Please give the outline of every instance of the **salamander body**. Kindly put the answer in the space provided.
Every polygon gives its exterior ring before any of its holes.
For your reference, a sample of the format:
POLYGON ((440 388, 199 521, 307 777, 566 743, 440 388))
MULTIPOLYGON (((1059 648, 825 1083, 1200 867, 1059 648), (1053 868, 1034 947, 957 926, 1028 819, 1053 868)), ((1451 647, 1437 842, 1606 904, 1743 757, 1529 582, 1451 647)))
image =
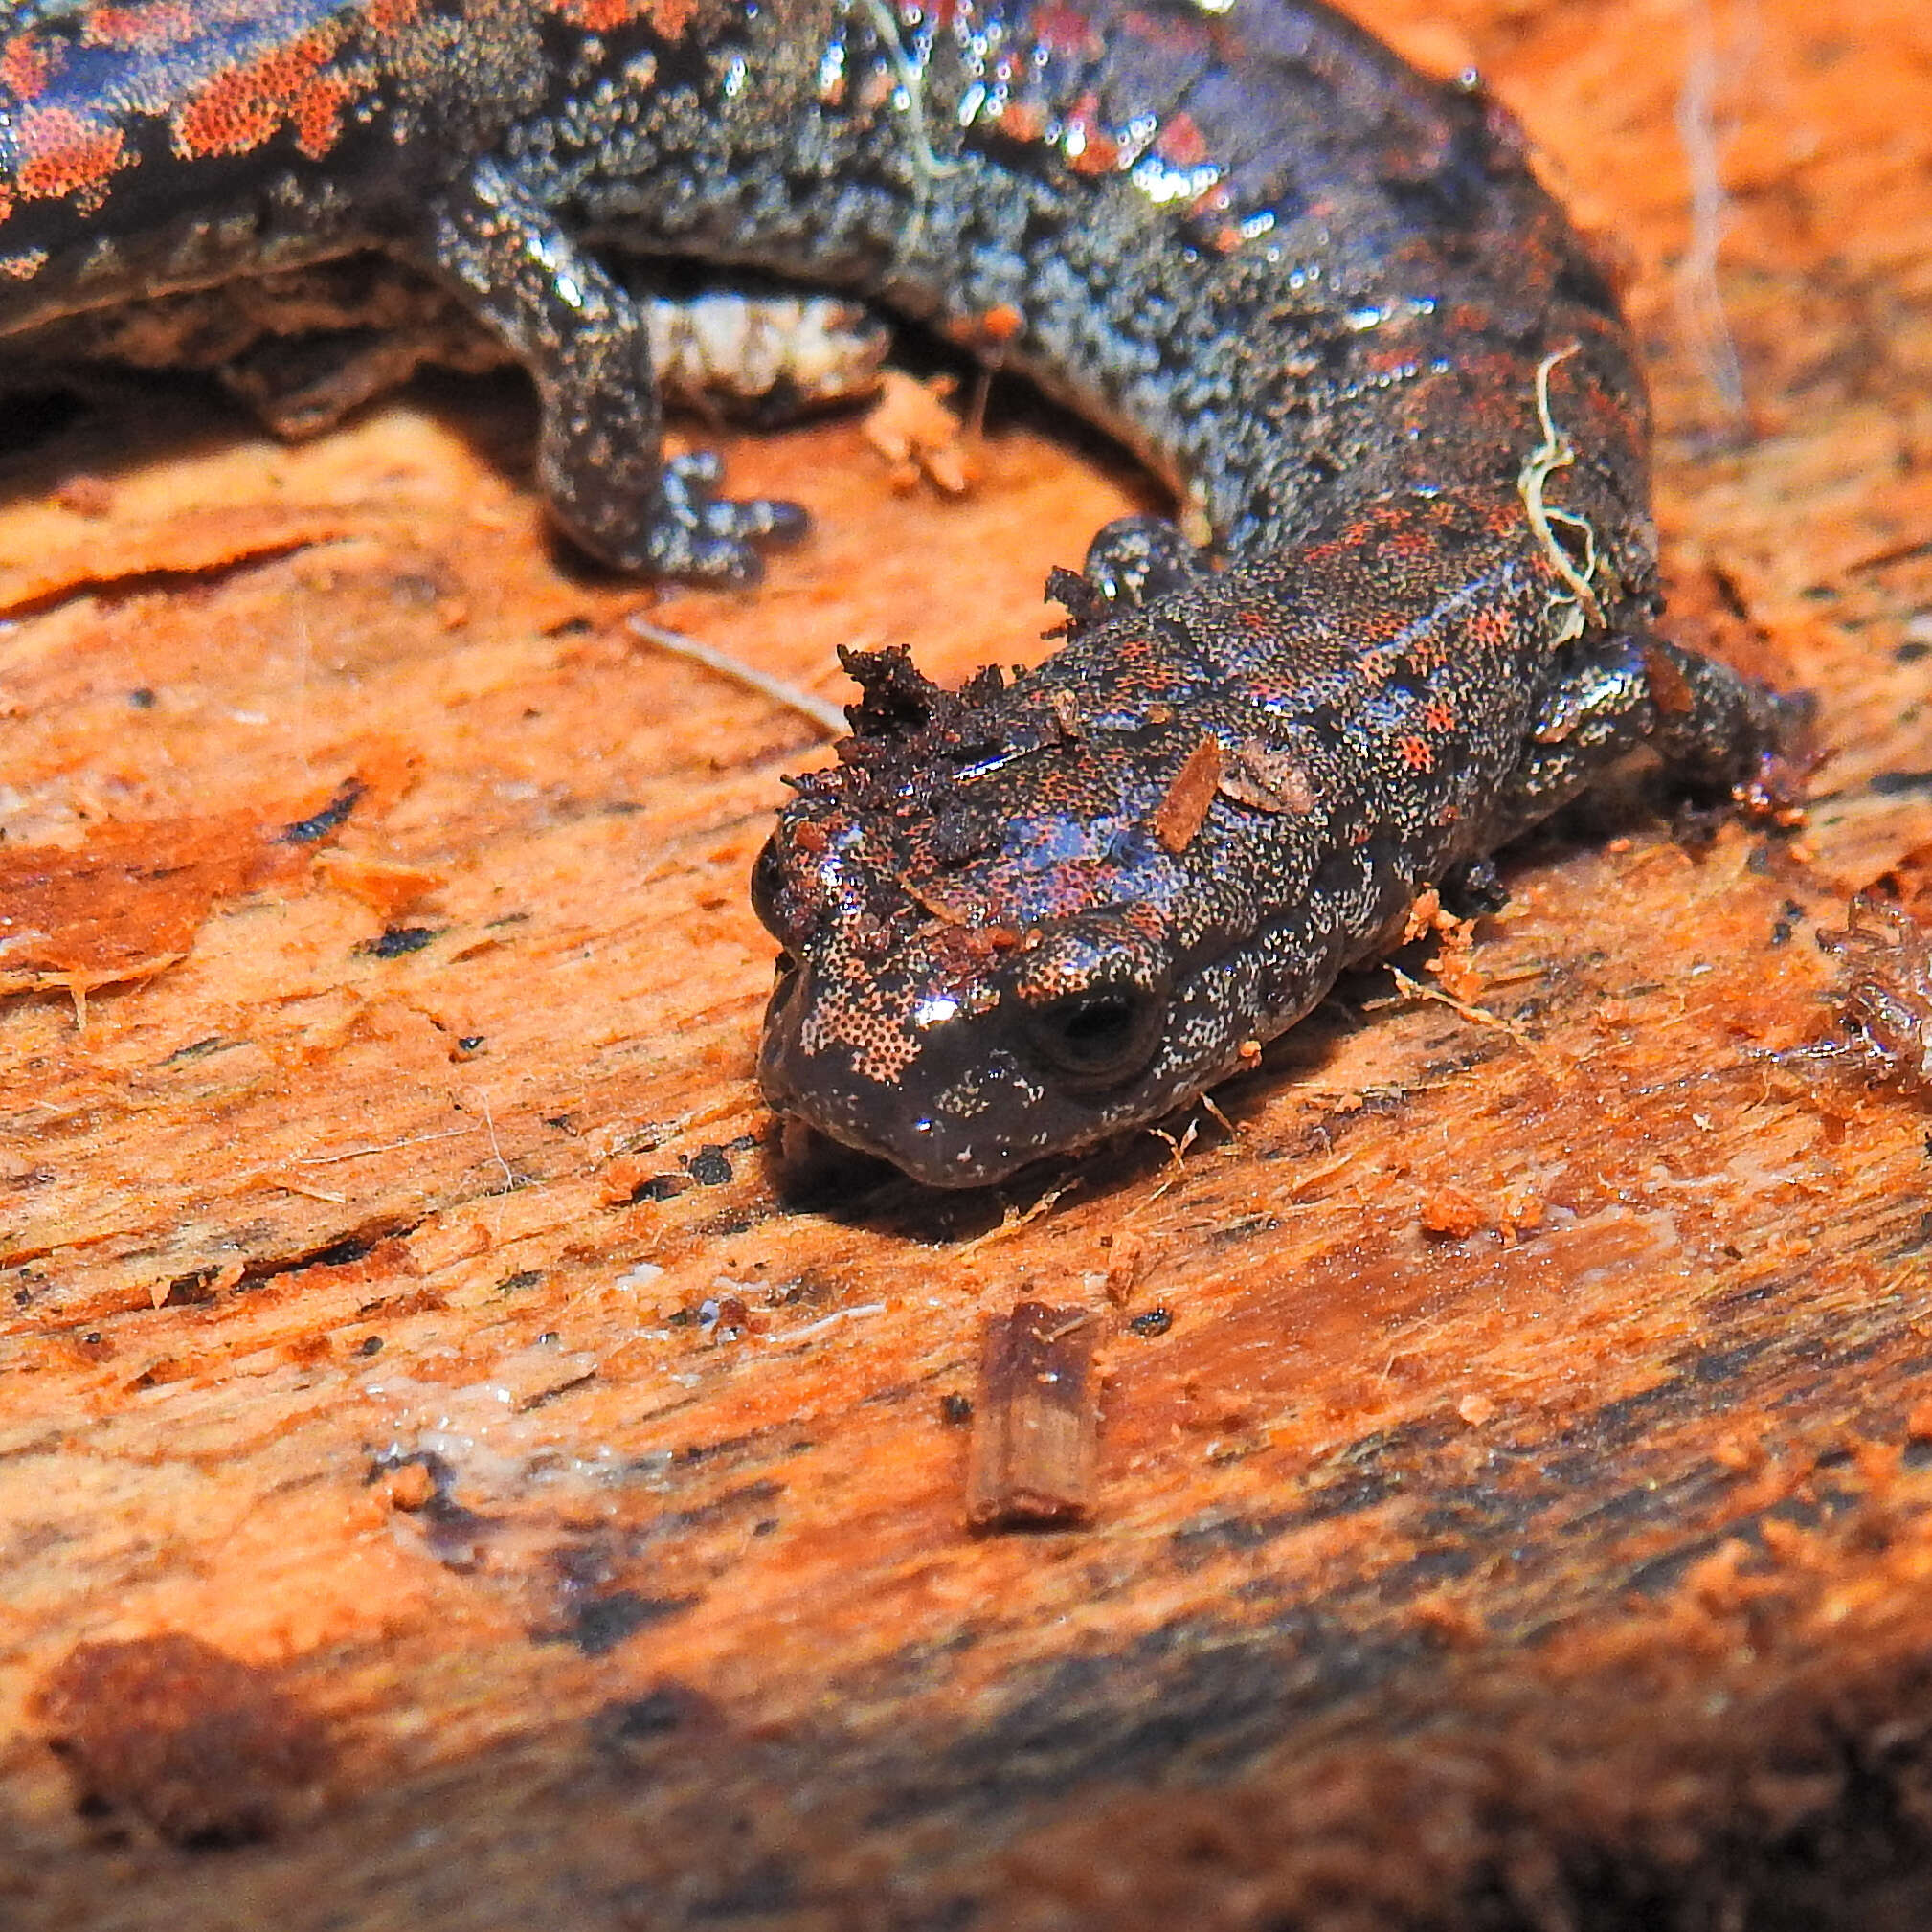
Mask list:
POLYGON ((705 460, 662 464, 646 329, 603 250, 752 264, 864 295, 1000 355, 1133 447, 1178 490, 1185 526, 1129 518, 1049 588, 1072 614, 1069 641, 1038 671, 939 692, 894 652, 853 660, 865 695, 837 766, 801 780, 753 880, 757 910, 784 948, 760 1065, 773 1104, 931 1182, 972 1185, 1156 1118, 1244 1063, 1401 925, 1413 898, 1580 792, 1609 760, 1647 741, 1691 783, 1764 793, 1795 729, 1799 708, 1659 639, 1644 385, 1610 289, 1527 166, 1512 124, 1474 81, 1435 83, 1314 0, 130 0, 125 6, 39 0, 0 12, 0 336, 101 308, 376 250, 429 275, 532 373, 543 407, 538 476, 562 528, 612 564, 719 582, 753 576, 757 544, 800 527, 789 505, 725 501, 705 460))

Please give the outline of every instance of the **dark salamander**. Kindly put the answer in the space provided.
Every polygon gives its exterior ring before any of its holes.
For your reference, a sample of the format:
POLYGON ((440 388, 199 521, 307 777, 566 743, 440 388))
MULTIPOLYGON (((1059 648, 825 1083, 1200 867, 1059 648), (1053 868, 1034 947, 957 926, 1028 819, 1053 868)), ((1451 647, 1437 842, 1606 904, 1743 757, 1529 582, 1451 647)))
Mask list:
POLYGON ((785 949, 761 1060, 772 1103, 933 1183, 977 1184, 1157 1117, 1243 1064, 1400 926, 1414 897, 1551 811, 1640 742, 1690 783, 1774 799, 1802 708, 1660 639, 1644 385, 1606 281, 1528 168, 1509 118, 1473 83, 1434 83, 1314 0, 18 0, 0 16, 0 332, 372 249, 431 275, 530 370, 542 400, 540 481, 563 528, 612 564, 723 582, 755 574, 755 543, 798 528, 790 505, 723 501, 704 461, 664 465, 640 309, 598 258, 604 248, 752 264, 864 294, 1002 356, 1129 444, 1177 487, 1184 518, 1115 524, 1050 591, 1072 614, 1070 641, 1040 670, 942 693, 891 652, 853 660, 865 695, 838 766, 804 779, 756 869, 757 910, 785 949))

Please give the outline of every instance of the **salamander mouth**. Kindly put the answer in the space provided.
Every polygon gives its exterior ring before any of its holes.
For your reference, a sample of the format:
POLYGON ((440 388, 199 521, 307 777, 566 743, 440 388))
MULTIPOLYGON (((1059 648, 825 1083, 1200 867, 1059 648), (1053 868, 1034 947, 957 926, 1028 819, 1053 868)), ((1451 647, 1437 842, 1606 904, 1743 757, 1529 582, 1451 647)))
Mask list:
POLYGON ((1090 1125, 1085 1133, 1051 1108, 1043 1113, 1041 1086, 1005 1053, 977 1046, 975 1099, 962 1108, 956 1098, 965 1064, 944 1065, 949 1057, 929 1045, 900 1080, 875 1080, 860 1072, 842 1050, 808 1051, 801 1037, 809 1001, 808 968, 782 968, 767 1014, 759 1063, 760 1085, 770 1105, 843 1145, 888 1161, 921 1184, 953 1189, 997 1184, 1036 1159, 1073 1151, 1105 1134, 1090 1125))

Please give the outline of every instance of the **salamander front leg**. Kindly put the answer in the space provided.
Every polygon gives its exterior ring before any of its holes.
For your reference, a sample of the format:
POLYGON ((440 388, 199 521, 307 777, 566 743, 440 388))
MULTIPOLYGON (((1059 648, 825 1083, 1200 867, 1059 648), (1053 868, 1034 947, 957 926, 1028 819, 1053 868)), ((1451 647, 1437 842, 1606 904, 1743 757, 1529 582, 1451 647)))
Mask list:
POLYGON ((1104 526, 1092 539, 1081 573, 1057 568, 1048 574, 1045 595, 1062 604, 1071 613, 1073 635, 1191 585, 1211 569, 1205 553, 1188 542, 1170 520, 1142 513, 1116 519, 1104 526))
POLYGON ((769 499, 735 503, 715 496, 720 465, 708 452, 663 461, 659 406, 643 313, 495 160, 485 159, 433 207, 424 244, 430 263, 533 374, 542 410, 538 468, 539 483, 560 525, 592 553, 618 567, 698 581, 735 585, 756 581, 762 568, 754 544, 798 536, 806 525, 798 505, 769 499))
POLYGON ((1538 821, 1586 789, 1611 763, 1643 745, 1655 750, 1674 777, 1696 790, 1727 792, 1751 809, 1774 815, 1795 806, 1810 761, 1809 737, 1815 704, 1808 693, 1782 695, 1713 660, 1648 635, 1615 638, 1578 650, 1567 669, 1547 690, 1511 791, 1512 820, 1503 833, 1538 821))

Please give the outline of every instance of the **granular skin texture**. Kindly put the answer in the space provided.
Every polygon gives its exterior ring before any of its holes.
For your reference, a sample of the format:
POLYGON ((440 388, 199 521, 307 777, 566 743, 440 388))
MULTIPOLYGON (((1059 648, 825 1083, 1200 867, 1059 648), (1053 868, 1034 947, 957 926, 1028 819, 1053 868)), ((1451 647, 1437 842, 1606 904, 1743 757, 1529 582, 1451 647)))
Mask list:
POLYGON ((934 1184, 977 1185, 1155 1119, 1237 1067, 1403 926, 1411 902, 1584 788, 1607 763, 1647 741, 1687 783, 1776 802, 1803 709, 1659 639, 1645 393, 1628 330, 1592 258, 1530 173, 1514 122, 1476 83, 1429 81, 1333 11, 1298 0, 1076 0, 1074 5, 699 0, 149 0, 130 6, 15 5, 0 16, 0 332, 374 250, 430 276, 533 375, 543 410, 537 475, 560 526, 613 565, 727 584, 756 575, 756 546, 802 528, 792 505, 720 499, 710 461, 663 461, 642 307, 599 259, 605 247, 756 266, 867 296, 1001 358, 1138 451, 1182 496, 1187 532, 1149 517, 1112 525, 1050 591, 1072 613, 1067 645, 1038 670, 942 693, 893 653, 853 659, 865 694, 837 767, 800 781, 754 882, 758 910, 784 949, 760 1065, 773 1104, 934 1184))

